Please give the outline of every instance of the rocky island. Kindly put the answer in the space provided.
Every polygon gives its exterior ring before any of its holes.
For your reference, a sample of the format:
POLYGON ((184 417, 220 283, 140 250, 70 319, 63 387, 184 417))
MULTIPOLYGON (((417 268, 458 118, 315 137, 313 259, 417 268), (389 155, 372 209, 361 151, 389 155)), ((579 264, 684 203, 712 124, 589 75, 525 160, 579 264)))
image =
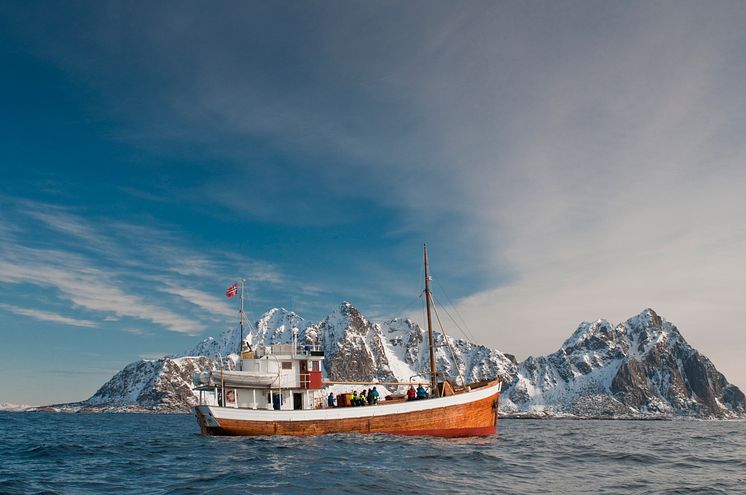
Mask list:
MULTIPOLYGON (((711 361, 689 345, 675 326, 649 308, 616 326, 605 319, 582 323, 555 353, 518 362, 509 354, 461 339, 449 338, 453 354, 445 347, 442 334, 436 334, 437 368, 455 377, 458 369, 468 382, 501 376, 506 384, 500 400, 500 412, 503 417, 653 419, 678 418, 724 419, 746 417, 746 399, 738 387, 728 382, 711 361)), ((343 303, 323 320, 311 323, 292 311, 275 308, 264 314, 245 338, 253 344, 290 343, 295 330, 298 341, 322 346, 325 352, 324 375, 332 380, 367 381, 408 381, 426 369, 427 349, 423 329, 409 319, 396 319, 380 322, 370 321, 349 303, 343 303)), ((197 401, 190 382, 194 372, 218 367, 218 358, 235 359, 240 338, 238 329, 229 329, 217 337, 204 340, 190 350, 155 360, 142 360, 129 364, 106 383, 90 398, 81 402, 48 406, 42 409, 55 411, 188 412, 197 401)))

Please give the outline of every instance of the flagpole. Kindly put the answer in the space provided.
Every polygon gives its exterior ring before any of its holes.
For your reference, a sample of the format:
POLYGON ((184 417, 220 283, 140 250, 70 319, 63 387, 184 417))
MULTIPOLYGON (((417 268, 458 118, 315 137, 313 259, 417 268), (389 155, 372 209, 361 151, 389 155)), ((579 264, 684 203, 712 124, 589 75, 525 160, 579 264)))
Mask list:
POLYGON ((239 357, 243 348, 243 323, 244 315, 243 317, 244 311, 244 279, 240 279, 241 289, 240 317, 240 330, 239 353, 239 357))

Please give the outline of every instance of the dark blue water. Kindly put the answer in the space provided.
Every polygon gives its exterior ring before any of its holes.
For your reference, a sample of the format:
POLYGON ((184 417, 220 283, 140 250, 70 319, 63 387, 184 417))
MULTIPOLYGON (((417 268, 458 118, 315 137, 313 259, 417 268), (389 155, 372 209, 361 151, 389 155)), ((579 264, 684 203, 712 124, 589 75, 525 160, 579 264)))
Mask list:
POLYGON ((746 422, 668 422, 501 420, 495 437, 457 440, 350 435, 302 438, 221 438, 200 436, 194 417, 187 415, 0 413, 0 493, 94 493, 173 494, 292 493, 477 493, 746 493, 746 422))

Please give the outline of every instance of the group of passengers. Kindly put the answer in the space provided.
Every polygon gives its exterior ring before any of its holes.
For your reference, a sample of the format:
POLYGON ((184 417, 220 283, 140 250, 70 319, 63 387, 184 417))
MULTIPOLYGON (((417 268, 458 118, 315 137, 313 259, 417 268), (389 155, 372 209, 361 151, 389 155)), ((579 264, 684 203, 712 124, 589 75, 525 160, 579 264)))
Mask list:
MULTIPOLYGON (((355 406, 376 405, 379 401, 379 392, 375 386, 370 389, 363 390, 359 393, 356 391, 352 392, 350 399, 350 405, 355 406)), ((327 403, 328 407, 337 407, 337 400, 333 392, 331 392, 327 398, 327 403)))
POLYGON ((428 394, 424 387, 420 384, 415 391, 414 385, 411 385, 407 392, 407 400, 415 400, 428 399, 428 394))
MULTIPOLYGON (((350 405, 355 406, 376 405, 379 401, 379 393, 375 386, 370 389, 364 390, 359 393, 355 391, 350 394, 350 405)), ((407 400, 420 400, 428 398, 428 393, 421 383, 416 389, 411 385, 407 392, 407 400)), ((338 400, 332 391, 327 398, 327 406, 331 408, 338 406, 338 400)))

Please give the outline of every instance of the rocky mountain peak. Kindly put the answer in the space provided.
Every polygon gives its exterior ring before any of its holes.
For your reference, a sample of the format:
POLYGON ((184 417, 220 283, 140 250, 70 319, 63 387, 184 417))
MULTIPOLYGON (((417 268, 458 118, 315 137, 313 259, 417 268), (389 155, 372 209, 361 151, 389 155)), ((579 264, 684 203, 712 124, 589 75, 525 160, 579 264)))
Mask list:
POLYGON ((662 328, 663 322, 664 320, 651 308, 646 308, 640 313, 631 319, 636 320, 646 326, 658 328, 662 328))
POLYGON ((567 354, 571 354, 579 349, 584 350, 597 350, 616 345, 619 335, 617 330, 608 320, 600 319, 593 322, 582 322, 575 331, 563 344, 561 349, 567 354))
POLYGON ((639 314, 631 318, 620 324, 630 345, 630 351, 635 355, 640 356, 646 354, 652 347, 658 347, 659 349, 679 347, 686 348, 690 348, 688 344, 675 326, 657 314, 654 310, 647 308, 639 314))
MULTIPOLYGON (((495 349, 435 333, 437 369, 453 378, 463 376, 468 383, 501 376, 505 383, 500 405, 503 413, 613 417, 670 415, 704 417, 737 417, 746 415, 746 396, 736 387, 728 383, 709 360, 688 345, 674 326, 649 308, 616 326, 603 319, 581 323, 557 352, 546 356, 530 357, 521 363, 495 349)), ((285 308, 272 308, 245 329, 245 340, 257 344, 289 343, 297 328, 299 341, 321 345, 325 352, 324 377, 336 381, 408 381, 412 378, 423 378, 429 365, 425 332, 416 322, 398 318, 381 322, 371 322, 349 302, 344 302, 321 321, 311 323, 285 308)), ((240 339, 239 330, 234 328, 204 340, 188 351, 154 361, 139 361, 128 365, 86 401, 64 406, 74 410, 187 410, 196 400, 191 388, 191 376, 194 371, 217 368, 219 355, 227 363, 236 359, 240 339)))
MULTIPOLYGON (((216 337, 209 337, 205 339, 192 348, 179 353, 168 356, 170 358, 178 358, 192 356, 204 356, 212 360, 217 360, 219 355, 225 357, 232 353, 237 353, 240 346, 240 332, 239 328, 229 328, 216 337)), ((247 338, 245 333, 244 338, 247 338)))
POLYGON ((334 310, 333 310, 327 318, 327 320, 343 323, 349 325, 353 324, 357 327, 366 325, 367 321, 360 311, 349 302, 344 302, 334 310))
POLYGON ((627 320, 622 324, 625 328, 625 332, 631 340, 635 340, 645 336, 658 338, 662 336, 680 336, 676 327, 662 317, 657 314, 654 310, 648 308, 637 315, 627 320))
POLYGON ((319 338, 325 352, 324 364, 328 375, 332 380, 342 380, 346 379, 356 381, 371 380, 379 375, 374 357, 374 346, 378 351, 375 336, 375 328, 350 302, 343 302, 317 326, 319 338))
POLYGON ((519 409, 567 414, 608 416, 629 414, 674 415, 690 415, 700 417, 729 417, 746 413, 746 403, 740 390, 728 383, 707 358, 701 355, 686 342, 675 326, 657 314, 654 310, 647 308, 637 315, 615 326, 605 320, 581 323, 578 328, 556 353, 534 359, 530 358, 520 364, 518 375, 508 395, 510 399, 519 409))
POLYGON ((267 345, 277 343, 286 343, 292 341, 293 331, 301 332, 307 329, 310 323, 295 313, 284 308, 272 308, 261 316, 256 322, 253 329, 247 333, 245 340, 252 345, 263 343, 267 345))

